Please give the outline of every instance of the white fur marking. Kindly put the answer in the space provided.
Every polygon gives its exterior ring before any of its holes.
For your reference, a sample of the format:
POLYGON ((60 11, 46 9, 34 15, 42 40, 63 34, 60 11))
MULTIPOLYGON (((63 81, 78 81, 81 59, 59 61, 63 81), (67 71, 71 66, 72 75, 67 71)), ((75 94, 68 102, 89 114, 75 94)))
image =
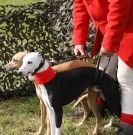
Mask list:
POLYGON ((114 118, 114 116, 111 116, 110 120, 108 124, 103 127, 105 128, 111 128, 113 124, 114 118))
MULTIPOLYGON (((43 86, 45 85, 39 85, 40 89, 41 87, 42 96, 41 94, 42 98, 42 99, 45 104, 47 109, 48 115, 50 121, 51 135, 55 135, 56 124, 55 123, 55 114, 53 108, 50 104, 46 90, 47 89, 43 86)), ((62 134, 58 134, 56 135, 60 135, 62 134)))
POLYGON ((61 135, 61 128, 56 128, 55 133, 55 135, 61 135))

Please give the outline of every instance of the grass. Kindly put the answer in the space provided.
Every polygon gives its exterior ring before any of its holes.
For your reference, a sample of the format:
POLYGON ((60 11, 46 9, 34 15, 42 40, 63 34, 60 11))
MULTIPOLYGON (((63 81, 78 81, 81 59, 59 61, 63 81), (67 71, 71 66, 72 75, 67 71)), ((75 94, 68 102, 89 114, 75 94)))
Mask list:
MULTIPOLYGON (((23 97, 5 101, 0 102, 0 135, 33 135, 37 130, 39 126, 40 115, 39 104, 38 98, 35 96, 31 97, 23 97)), ((67 116, 68 111, 71 111, 72 109, 72 105, 69 105, 64 108, 64 114, 62 128, 64 135, 87 135, 89 130, 89 134, 91 135, 92 132, 94 127, 95 122, 95 118, 92 116, 90 116, 88 120, 85 123, 85 124, 78 128, 74 126, 79 122, 80 122, 81 118, 71 118, 67 116)), ((114 127, 110 129, 105 129, 103 128, 100 129, 100 134, 98 135, 113 135, 116 130, 114 127)), ((102 120, 102 127, 106 124, 104 123, 108 123, 109 119, 107 118, 102 120)))
POLYGON ((42 2, 42 0, 0 0, 0 5, 8 5, 6 4, 13 5, 26 5, 31 3, 42 2))

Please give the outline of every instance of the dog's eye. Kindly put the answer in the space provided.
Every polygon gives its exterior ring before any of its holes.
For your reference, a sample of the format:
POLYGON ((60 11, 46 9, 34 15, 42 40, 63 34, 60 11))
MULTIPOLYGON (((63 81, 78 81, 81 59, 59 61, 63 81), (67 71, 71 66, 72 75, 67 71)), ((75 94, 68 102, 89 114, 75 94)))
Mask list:
POLYGON ((30 61, 28 61, 28 64, 32 64, 32 62, 30 61))

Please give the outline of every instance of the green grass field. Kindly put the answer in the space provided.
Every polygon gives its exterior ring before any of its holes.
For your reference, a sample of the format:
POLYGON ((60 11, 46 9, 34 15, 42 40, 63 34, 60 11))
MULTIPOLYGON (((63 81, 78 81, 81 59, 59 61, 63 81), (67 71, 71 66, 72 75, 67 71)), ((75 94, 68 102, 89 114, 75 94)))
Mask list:
POLYGON ((0 0, 0 5, 8 5, 6 4, 13 5, 24 5, 32 3, 41 2, 43 1, 41 0, 0 0))
MULTIPOLYGON (((39 101, 37 97, 35 96, 31 97, 23 97, 5 101, 0 102, 0 135, 32 135, 35 133, 39 126, 40 118, 39 101)), ((71 118, 67 116, 67 113, 73 109, 72 106, 73 105, 69 105, 64 108, 64 112, 63 123, 62 128, 64 135, 88 135, 88 131, 90 135, 91 135, 92 132, 95 124, 95 120, 94 116, 89 116, 88 120, 82 126, 77 128, 75 125, 76 124, 81 121, 81 117, 79 118, 71 118)), ((102 120, 102 124, 99 135, 113 135, 116 130, 114 127, 110 129, 104 129, 103 127, 107 122, 108 124, 109 119, 108 118, 102 120)))

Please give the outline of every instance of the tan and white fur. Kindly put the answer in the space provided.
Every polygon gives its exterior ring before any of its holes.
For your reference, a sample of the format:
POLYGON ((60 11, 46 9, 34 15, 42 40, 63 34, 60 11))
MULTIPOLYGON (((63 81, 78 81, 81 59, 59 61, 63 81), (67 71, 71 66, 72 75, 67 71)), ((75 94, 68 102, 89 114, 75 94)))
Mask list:
MULTIPOLYGON (((79 60, 76 60, 67 62, 57 65, 53 66, 52 68, 58 72, 67 71, 75 68, 82 67, 90 67, 90 66, 94 67, 94 65, 86 63, 85 61, 79 60)), ((39 135, 41 134, 43 129, 45 126, 45 120, 47 112, 45 105, 41 97, 42 94, 38 85, 34 82, 36 88, 36 92, 38 97, 40 101, 41 117, 40 125, 39 129, 35 134, 35 135, 39 135)), ((93 111, 95 115, 97 120, 96 119, 97 125, 96 123, 95 129, 93 133, 96 134, 97 134, 99 126, 100 126, 101 117, 99 113, 99 112, 96 111, 97 105, 96 100, 99 94, 99 92, 95 91, 94 92, 94 88, 88 88, 93 90, 89 94, 89 99, 91 103, 94 106, 92 111, 93 111)), ((28 54, 27 51, 23 51, 25 52, 20 52, 16 54, 13 56, 11 61, 6 65, 3 67, 7 70, 18 69, 22 65, 22 61, 23 57, 27 55, 28 54)), ((82 98, 82 95, 78 102, 81 101, 81 103, 85 111, 84 114, 82 121, 78 124, 77 125, 79 126, 83 124, 86 119, 88 114, 90 110, 88 111, 89 106, 88 108, 87 100, 82 100, 88 95, 83 96, 82 98)), ((50 135, 49 126, 49 122, 47 122, 47 135, 50 135)), ((110 127, 112 124, 112 119, 109 125, 105 127, 110 127)))
MULTIPOLYGON (((59 64, 52 67, 55 71, 59 72, 66 71, 76 68, 81 67, 89 67, 94 66, 93 64, 89 64, 86 62, 82 60, 74 60, 72 61, 71 61, 59 64)), ((37 95, 40 101, 40 111, 41 109, 40 125, 39 130, 34 134, 36 135, 40 135, 42 132, 45 126, 47 111, 44 103, 41 98, 41 92, 39 87, 34 80, 34 78, 30 76, 29 75, 29 79, 33 81, 35 85, 37 95)), ((14 55, 9 63, 4 66, 4 69, 8 70, 7 71, 20 68, 22 64, 22 61, 23 57, 27 55, 29 53, 26 51, 22 51, 24 52, 19 52, 14 55)), ((81 103, 85 111, 84 113, 83 120, 78 124, 77 125, 79 126, 83 124, 87 117, 89 112, 90 112, 88 105, 86 101, 81 101, 81 103)), ((47 135, 50 135, 49 124, 49 120, 47 120, 47 135)), ((95 94, 90 95, 95 99, 95 94)), ((96 127, 96 133, 97 131, 97 125, 96 127)), ((96 114, 94 114, 97 116, 100 116, 96 114)), ((93 89, 92 90, 93 92, 93 89)))

